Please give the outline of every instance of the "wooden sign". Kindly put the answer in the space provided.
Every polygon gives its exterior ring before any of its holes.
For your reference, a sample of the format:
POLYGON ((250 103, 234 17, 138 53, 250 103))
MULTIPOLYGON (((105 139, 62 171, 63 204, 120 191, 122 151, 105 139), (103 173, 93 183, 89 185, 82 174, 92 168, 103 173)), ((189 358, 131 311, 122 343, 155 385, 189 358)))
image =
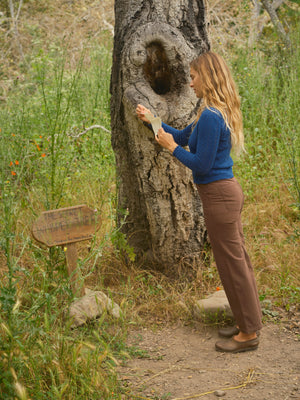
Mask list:
POLYGON ((91 239, 95 233, 96 229, 96 219, 94 210, 84 205, 70 207, 47 211, 42 213, 33 226, 32 233, 35 239, 40 242, 47 245, 49 247, 82 241, 83 240, 91 239))
POLYGON ((91 239, 95 233, 97 222, 94 210, 91 209, 85 205, 81 205, 71 207, 48 211, 42 213, 33 226, 32 233, 36 240, 50 247, 61 245, 66 245, 66 254, 67 268, 73 293, 76 294, 84 295, 84 285, 77 267, 77 253, 76 242, 91 239))

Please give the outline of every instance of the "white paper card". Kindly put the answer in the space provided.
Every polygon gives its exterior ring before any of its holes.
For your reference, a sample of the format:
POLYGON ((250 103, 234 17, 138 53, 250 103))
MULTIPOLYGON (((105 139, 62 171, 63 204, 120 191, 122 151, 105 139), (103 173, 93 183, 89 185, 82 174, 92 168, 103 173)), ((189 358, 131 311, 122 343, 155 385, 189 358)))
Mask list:
POLYGON ((156 136, 158 132, 158 131, 162 126, 162 122, 160 118, 159 117, 155 117, 151 114, 150 113, 146 113, 145 116, 150 122, 152 126, 153 130, 156 136))

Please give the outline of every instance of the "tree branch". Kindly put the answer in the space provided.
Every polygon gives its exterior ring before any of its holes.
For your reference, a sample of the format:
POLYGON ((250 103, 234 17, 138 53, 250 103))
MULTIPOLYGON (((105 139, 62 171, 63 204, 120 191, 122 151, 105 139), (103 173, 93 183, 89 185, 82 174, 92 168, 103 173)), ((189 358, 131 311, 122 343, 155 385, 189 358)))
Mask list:
POLYGON ((19 3, 18 12, 17 10, 16 20, 18 20, 20 13, 23 2, 23 0, 20 0, 19 3))
POLYGON ((14 36, 19 48, 20 54, 25 63, 26 63, 23 51, 22 44, 21 44, 19 35, 17 23, 20 13, 23 2, 23 0, 19 0, 19 4, 16 16, 15 13, 13 0, 9 0, 9 7, 12 23, 12 29, 14 33, 14 36))
POLYGON ((248 43, 249 46, 252 47, 254 42, 255 42, 258 35, 259 29, 259 17, 261 9, 261 3, 257 0, 252 0, 253 5, 254 7, 252 12, 250 29, 248 43))
POLYGON ((101 129, 108 133, 112 133, 110 131, 101 125, 93 125, 87 128, 83 131, 80 133, 76 135, 73 135, 69 134, 67 135, 74 138, 78 138, 83 135, 89 131, 93 129, 101 129))
POLYGON ((288 35, 285 31, 279 19, 275 10, 275 3, 279 2, 281 5, 283 1, 279 0, 271 4, 269 0, 261 0, 263 6, 268 13, 275 28, 280 36, 284 42, 287 48, 291 48, 291 43, 288 35))

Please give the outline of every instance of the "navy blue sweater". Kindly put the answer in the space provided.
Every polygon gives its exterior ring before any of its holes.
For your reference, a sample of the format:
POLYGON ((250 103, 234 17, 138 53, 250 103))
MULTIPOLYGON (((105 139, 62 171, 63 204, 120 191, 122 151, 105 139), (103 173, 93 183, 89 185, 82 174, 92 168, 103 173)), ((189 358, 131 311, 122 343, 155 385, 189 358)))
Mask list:
POLYGON ((233 161, 230 155, 231 147, 230 131, 225 122, 220 112, 212 108, 210 109, 206 108, 202 113, 194 128, 192 123, 182 130, 175 129, 162 122, 162 126, 165 131, 171 134, 178 145, 173 152, 174 156, 187 167, 192 170, 194 182, 197 184, 204 184, 219 180, 232 178, 233 174, 232 169, 233 161), (188 144, 190 151, 182 148, 188 144))

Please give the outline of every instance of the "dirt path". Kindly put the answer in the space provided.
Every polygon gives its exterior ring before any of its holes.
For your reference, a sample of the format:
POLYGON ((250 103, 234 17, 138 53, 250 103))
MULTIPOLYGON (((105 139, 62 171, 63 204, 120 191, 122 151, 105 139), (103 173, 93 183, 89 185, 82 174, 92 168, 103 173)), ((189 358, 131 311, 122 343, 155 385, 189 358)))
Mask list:
POLYGON ((282 325, 269 324, 264 326, 258 350, 250 352, 234 354, 219 353, 214 350, 214 344, 217 338, 217 329, 200 325, 196 327, 186 326, 169 327, 154 332, 147 329, 132 332, 129 338, 128 344, 135 346, 147 355, 142 358, 134 358, 119 368, 119 375, 131 395, 126 395, 126 399, 194 399, 217 399, 218 395, 227 400, 245 399, 266 400, 277 400, 300 399, 300 343, 296 334, 286 330, 282 325))

